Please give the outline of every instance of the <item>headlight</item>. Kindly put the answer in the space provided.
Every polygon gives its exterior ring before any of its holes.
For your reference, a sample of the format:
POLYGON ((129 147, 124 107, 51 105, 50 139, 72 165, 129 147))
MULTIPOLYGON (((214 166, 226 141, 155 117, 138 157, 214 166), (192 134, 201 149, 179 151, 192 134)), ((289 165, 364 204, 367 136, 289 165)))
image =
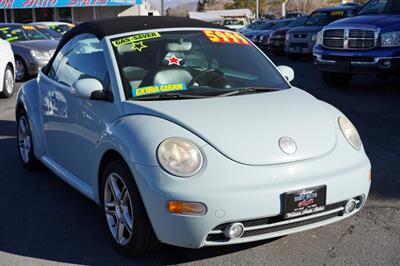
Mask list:
POLYGON ((322 45, 323 43, 323 31, 319 31, 316 36, 316 45, 322 45))
POLYGON ((287 33, 285 38, 287 42, 288 41, 290 40, 290 33, 287 33))
POLYGON ((162 168, 166 171, 173 175, 181 177, 189 177, 195 175, 201 168, 203 164, 203 158, 202 154, 196 145, 190 141, 185 139, 179 138, 168 138, 161 143, 158 148, 157 153, 158 160, 162 168))
POLYGON ((383 33, 381 36, 381 46, 384 47, 399 47, 400 45, 400 31, 394 31, 396 32, 391 32, 383 33))
POLYGON ((31 50, 31 53, 32 57, 38 61, 49 61, 51 58, 51 54, 48 52, 40 52, 35 50, 31 50))
POLYGON ((346 139, 354 148, 358 150, 361 148, 362 144, 361 139, 355 127, 351 122, 351 121, 344 116, 340 116, 338 120, 338 123, 341 130, 346 139))

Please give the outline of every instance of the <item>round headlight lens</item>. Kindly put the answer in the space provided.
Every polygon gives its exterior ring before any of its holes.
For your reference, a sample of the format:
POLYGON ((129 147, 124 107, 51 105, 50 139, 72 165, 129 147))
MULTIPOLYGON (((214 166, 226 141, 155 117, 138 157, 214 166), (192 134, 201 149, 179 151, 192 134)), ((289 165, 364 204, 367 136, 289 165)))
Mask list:
POLYGON ((161 143, 158 148, 157 152, 157 156, 160 164, 163 169, 173 175, 181 177, 189 177, 195 175, 201 168, 203 164, 203 158, 202 154, 196 145, 190 141, 185 139, 179 138, 168 138, 161 143))
POLYGON ((340 116, 338 120, 338 123, 341 130, 346 139, 354 148, 358 150, 361 148, 362 144, 361 139, 355 127, 351 122, 351 121, 344 116, 340 116))

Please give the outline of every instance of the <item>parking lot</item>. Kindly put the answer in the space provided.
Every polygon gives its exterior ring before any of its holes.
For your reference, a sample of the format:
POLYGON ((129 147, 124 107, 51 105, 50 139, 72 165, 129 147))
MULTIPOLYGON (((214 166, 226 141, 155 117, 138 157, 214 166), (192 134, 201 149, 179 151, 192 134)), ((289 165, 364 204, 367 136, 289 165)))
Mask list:
POLYGON ((159 253, 136 259, 124 257, 115 251, 106 236, 106 226, 103 222, 102 211, 93 203, 47 170, 35 174, 27 172, 19 162, 16 148, 14 106, 15 99, 0 99, 0 193, 0 265, 52 265, 61 263, 74 264, 107 265, 179 264, 212 265, 250 264, 255 265, 342 265, 347 264, 370 265, 400 265, 400 104, 400 80, 394 78, 384 81, 367 76, 355 77, 347 88, 335 89, 327 87, 320 77, 318 70, 309 59, 291 61, 284 57, 274 57, 273 61, 278 65, 285 64, 294 68, 296 75, 293 84, 307 91, 319 99, 332 104, 342 111, 351 119, 358 129, 373 167, 373 179, 371 193, 366 206, 359 214, 341 222, 321 228, 271 240, 235 246, 205 248, 198 250, 194 250, 165 246, 159 253))

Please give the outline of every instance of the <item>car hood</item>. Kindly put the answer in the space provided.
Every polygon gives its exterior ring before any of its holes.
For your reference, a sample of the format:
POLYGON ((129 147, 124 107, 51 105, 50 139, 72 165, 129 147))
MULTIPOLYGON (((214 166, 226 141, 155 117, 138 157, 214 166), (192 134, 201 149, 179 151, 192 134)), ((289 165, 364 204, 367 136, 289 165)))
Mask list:
POLYGON ((33 40, 31 41, 16 41, 11 43, 12 46, 18 48, 26 49, 30 50, 45 51, 55 50, 56 49, 58 45, 58 41, 54 40, 33 40))
POLYGON ((389 28, 395 25, 397 25, 397 29, 398 29, 398 25, 400 25, 400 15, 362 15, 360 16, 350 17, 338 20, 328 25, 327 28, 332 27, 344 27, 359 26, 375 28, 377 27, 382 29, 389 28))
POLYGON ((292 33, 315 33, 319 31, 324 27, 320 26, 299 26, 301 27, 296 27, 291 29, 289 32, 292 33))
POLYGON ((276 30, 275 30, 270 34, 273 36, 280 35, 284 35, 288 32, 287 31, 291 29, 290 27, 282 27, 284 28, 280 28, 276 30))
POLYGON ((302 90, 294 88, 287 90, 272 92, 238 96, 209 98, 192 100, 154 101, 128 101, 125 105, 125 111, 128 115, 137 113, 157 116, 172 121, 197 135, 225 156, 239 163, 250 165, 262 165, 277 164, 315 158, 328 153, 334 149, 336 141, 335 123, 321 102, 302 90), (279 147, 278 142, 281 137, 291 137, 297 144, 297 152, 291 155, 285 154, 279 147))

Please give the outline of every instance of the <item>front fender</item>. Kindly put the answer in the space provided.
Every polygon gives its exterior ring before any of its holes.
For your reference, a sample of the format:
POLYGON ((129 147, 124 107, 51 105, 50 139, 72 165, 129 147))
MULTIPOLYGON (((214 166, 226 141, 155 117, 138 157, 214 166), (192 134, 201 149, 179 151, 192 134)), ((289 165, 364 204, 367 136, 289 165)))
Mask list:
MULTIPOLYGON (((99 140, 94 153, 96 165, 99 166, 102 159, 107 151, 113 150, 119 153, 129 165, 135 164, 155 167, 159 166, 156 155, 157 148, 162 141, 170 137, 178 137, 188 139, 201 148, 208 144, 200 138, 186 129, 170 121, 154 116, 153 115, 131 115, 120 118, 109 125, 104 131, 99 140)), ((146 183, 151 186, 150 180, 135 180, 139 188, 146 183)), ((98 189, 95 189, 96 199, 99 200, 98 189)), ((97 169, 97 176, 100 176, 99 167, 97 169)), ((135 177, 134 169, 131 169, 134 175, 135 177)))
MULTIPOLYGON (((17 95, 16 106, 16 112, 22 107, 26 111, 30 125, 31 132, 34 152, 36 158, 40 159, 44 153, 44 141, 42 131, 39 98, 39 91, 36 79, 32 79, 27 82, 22 86, 17 95)), ((18 114, 16 113, 16 118, 18 114)))

